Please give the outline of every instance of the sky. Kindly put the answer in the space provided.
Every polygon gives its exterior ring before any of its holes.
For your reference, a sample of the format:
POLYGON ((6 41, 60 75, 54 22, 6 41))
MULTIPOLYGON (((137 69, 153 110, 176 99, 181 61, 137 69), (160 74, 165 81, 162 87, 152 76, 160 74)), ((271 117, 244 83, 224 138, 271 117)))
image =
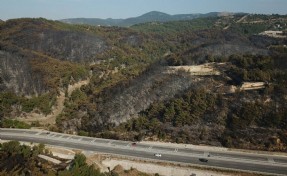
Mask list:
POLYGON ((171 14, 184 14, 197 13, 220 12, 240 12, 266 14, 287 14, 287 0, 0 0, 0 19, 5 20, 15 18, 29 17, 34 18, 41 17, 54 20, 69 18, 85 17, 86 18, 122 18, 135 17, 151 11, 159 11, 171 14))

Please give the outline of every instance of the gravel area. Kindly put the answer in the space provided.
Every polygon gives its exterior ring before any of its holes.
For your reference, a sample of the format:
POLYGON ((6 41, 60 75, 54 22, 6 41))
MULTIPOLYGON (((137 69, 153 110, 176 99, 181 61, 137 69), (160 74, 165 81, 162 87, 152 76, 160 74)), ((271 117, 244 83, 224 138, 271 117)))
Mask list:
POLYGON ((108 171, 107 167, 109 167, 112 169, 116 167, 118 165, 122 166, 125 170, 130 170, 128 169, 134 168, 141 172, 152 174, 158 173, 159 175, 168 176, 189 176, 193 174, 197 176, 222 176, 233 175, 231 174, 227 174, 220 172, 205 170, 196 169, 189 167, 185 167, 173 166, 166 164, 160 164, 148 163, 137 161, 124 160, 112 159, 107 158, 101 162, 102 166, 101 168, 106 168, 102 171, 108 171))

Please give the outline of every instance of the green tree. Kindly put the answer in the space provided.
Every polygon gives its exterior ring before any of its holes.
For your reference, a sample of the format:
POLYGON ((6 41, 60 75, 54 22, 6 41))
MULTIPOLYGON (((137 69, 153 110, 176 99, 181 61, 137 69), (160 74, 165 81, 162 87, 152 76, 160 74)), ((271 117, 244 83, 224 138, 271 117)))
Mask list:
POLYGON ((165 110, 163 117, 163 122, 171 122, 174 117, 176 112, 175 111, 174 105, 172 102, 165 110))
POLYGON ((152 133, 156 133, 159 129, 160 130, 159 128, 160 126, 160 122, 157 118, 153 118, 150 122, 149 128, 152 129, 150 130, 154 132, 152 133))
POLYGON ((42 154, 44 153, 45 149, 45 144, 41 143, 38 145, 38 147, 39 153, 42 154))
POLYGON ((86 159, 85 155, 79 153, 75 155, 74 162, 74 167, 77 167, 78 168, 83 166, 86 165, 86 159))
POLYGON ((96 170, 94 165, 88 166, 86 162, 86 158, 83 154, 79 154, 79 153, 75 155, 73 164, 70 170, 67 170, 59 172, 58 176, 102 176, 102 175, 98 169, 97 168, 96 170))
POLYGON ((24 145, 22 146, 21 147, 21 152, 24 158, 27 159, 31 156, 31 147, 29 146, 24 145))

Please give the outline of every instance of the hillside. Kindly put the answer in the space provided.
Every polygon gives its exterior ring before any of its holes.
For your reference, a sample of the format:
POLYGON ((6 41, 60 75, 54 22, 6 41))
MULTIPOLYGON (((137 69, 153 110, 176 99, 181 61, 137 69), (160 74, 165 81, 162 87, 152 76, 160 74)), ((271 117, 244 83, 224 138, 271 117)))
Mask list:
POLYGON ((225 13, 215 12, 204 14, 181 14, 171 15, 161 12, 156 11, 152 11, 137 17, 128 18, 124 19, 114 19, 110 18, 106 19, 92 18, 78 18, 64 19, 60 20, 60 21, 71 24, 83 24, 92 25, 99 26, 97 25, 104 26, 119 26, 126 27, 131 26, 137 24, 149 22, 166 22, 171 21, 190 20, 202 17, 214 17, 228 15, 233 15, 233 13, 225 13))
MULTIPOLYGON (((73 25, 42 19, 22 19, 8 20, 0 25, 0 103, 0 117, 7 120, 1 122, 1 126, 26 126, 10 120, 26 113, 38 113, 48 117, 65 91, 64 106, 58 114, 55 125, 51 124, 47 128, 63 132, 120 139, 139 140, 156 140, 264 150, 285 151, 287 146, 286 133, 286 91, 286 38, 287 20, 286 16, 270 15, 222 15, 183 21, 153 22, 135 25, 129 28, 113 27, 103 27, 84 25, 73 25), (69 85, 77 84, 84 80, 89 80, 88 85, 84 84, 72 92, 68 91, 69 85), (264 31, 282 31, 281 37, 266 36, 264 31)), ((143 21, 157 15, 159 20, 166 20, 170 15, 156 12, 151 12, 140 17, 143 21)), ((29 124, 36 126, 41 125, 36 121, 29 124)))

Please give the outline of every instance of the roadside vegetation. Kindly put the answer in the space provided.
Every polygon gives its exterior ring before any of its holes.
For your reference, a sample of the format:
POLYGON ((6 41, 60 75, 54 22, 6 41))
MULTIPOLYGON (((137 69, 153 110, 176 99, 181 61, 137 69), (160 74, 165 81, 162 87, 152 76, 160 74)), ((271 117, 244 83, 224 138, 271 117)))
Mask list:
POLYGON ((76 154, 73 160, 69 161, 59 158, 53 156, 51 152, 47 149, 44 144, 33 145, 29 145, 21 144, 17 141, 10 141, 8 142, 0 143, 0 176, 18 175, 22 175, 57 176, 109 176, 132 175, 140 175, 144 176, 149 175, 131 168, 130 170, 123 170, 120 166, 108 172, 101 172, 95 164, 88 165, 86 156, 80 153, 76 154), (60 164, 56 164, 43 159, 38 156, 41 155, 45 155, 49 157, 55 158, 61 162, 60 164))
POLYGON ((31 125, 27 124, 23 122, 17 121, 19 120, 4 119, 0 122, 0 127, 3 128, 12 128, 23 129, 27 129, 31 128, 31 125))

